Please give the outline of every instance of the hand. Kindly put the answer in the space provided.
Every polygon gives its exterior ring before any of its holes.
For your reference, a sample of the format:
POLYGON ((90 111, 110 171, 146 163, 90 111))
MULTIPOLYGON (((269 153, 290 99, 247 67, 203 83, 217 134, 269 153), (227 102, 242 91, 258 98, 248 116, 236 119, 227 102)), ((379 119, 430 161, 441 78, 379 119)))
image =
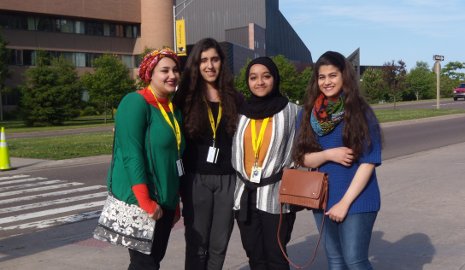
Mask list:
POLYGON ((337 147, 339 148, 335 148, 328 150, 330 160, 340 164, 347 167, 351 166, 354 158, 352 149, 345 147, 337 147))
POLYGON ((340 201, 328 210, 325 214, 326 215, 332 220, 339 223, 343 221, 347 215, 348 211, 350 205, 347 204, 340 201))
POLYGON ((151 214, 149 214, 150 217, 156 221, 163 217, 163 211, 160 205, 157 205, 155 209, 155 212, 151 214))

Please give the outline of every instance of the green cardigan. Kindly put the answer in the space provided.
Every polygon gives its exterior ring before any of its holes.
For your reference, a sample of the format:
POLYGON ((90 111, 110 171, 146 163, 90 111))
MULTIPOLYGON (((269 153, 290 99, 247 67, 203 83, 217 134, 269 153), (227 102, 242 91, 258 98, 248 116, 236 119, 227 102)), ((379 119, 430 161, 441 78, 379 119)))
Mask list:
MULTIPOLYGON (((115 133, 114 158, 113 165, 108 174, 107 182, 109 187, 111 178, 112 191, 115 197, 130 204, 139 204, 130 187, 134 185, 143 183, 147 184, 151 198, 157 201, 162 207, 174 210, 179 201, 179 189, 180 179, 178 175, 176 163, 178 156, 176 140, 173 131, 163 117, 160 110, 151 104, 154 100, 146 89, 140 91, 127 94, 121 102, 116 113, 115 124, 116 129, 115 133)), ((175 108, 175 116, 181 127, 181 112, 175 108)), ((185 146, 184 140, 182 136, 181 155, 185 146)), ((170 118, 174 115, 169 113, 170 118)))

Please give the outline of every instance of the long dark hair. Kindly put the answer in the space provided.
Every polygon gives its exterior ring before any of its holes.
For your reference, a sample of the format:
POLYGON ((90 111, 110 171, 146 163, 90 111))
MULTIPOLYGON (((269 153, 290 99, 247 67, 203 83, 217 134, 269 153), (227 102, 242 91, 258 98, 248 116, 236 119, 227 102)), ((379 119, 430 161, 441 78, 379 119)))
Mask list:
POLYGON ((188 137, 193 138, 199 137, 207 127, 205 121, 201 121, 203 116, 207 110, 205 102, 206 84, 201 75, 199 67, 201 60, 201 53, 209 49, 214 48, 220 57, 221 63, 221 68, 216 82, 216 86, 218 90, 223 112, 224 119, 227 120, 226 125, 226 130, 228 134, 233 135, 236 129, 237 118, 238 94, 234 87, 234 78, 227 66, 225 62, 225 55, 218 42, 211 38, 206 38, 197 42, 194 46, 187 60, 179 87, 173 99, 173 101, 177 107, 181 108, 184 118, 184 130, 188 137))
MULTIPOLYGON (((355 161, 357 160, 365 149, 365 147, 371 147, 371 141, 368 123, 370 119, 376 119, 374 112, 362 96, 360 92, 356 74, 352 64, 346 60, 344 56, 338 52, 328 51, 321 56, 316 62, 312 76, 308 85, 304 102, 304 110, 299 132, 297 134, 293 152, 293 158, 298 164, 302 165, 306 153, 321 151, 321 147, 318 142, 310 124, 310 117, 316 100, 320 93, 318 84, 319 70, 322 65, 332 65, 339 69, 342 74, 342 78, 343 82, 342 89, 344 96, 344 119, 345 125, 343 131, 343 144, 347 147, 353 149, 355 161)), ((380 132, 378 125, 377 132, 380 132)))

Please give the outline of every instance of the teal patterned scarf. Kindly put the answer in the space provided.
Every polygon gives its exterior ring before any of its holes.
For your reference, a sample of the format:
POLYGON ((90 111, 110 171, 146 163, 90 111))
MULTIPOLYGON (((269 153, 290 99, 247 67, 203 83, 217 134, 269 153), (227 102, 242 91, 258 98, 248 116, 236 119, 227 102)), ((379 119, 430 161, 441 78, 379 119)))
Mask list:
POLYGON ((342 121, 344 117, 344 98, 342 94, 337 97, 332 98, 328 98, 321 93, 316 100, 312 112, 310 122, 313 129, 319 136, 323 136, 329 133, 336 127, 338 123, 342 121))

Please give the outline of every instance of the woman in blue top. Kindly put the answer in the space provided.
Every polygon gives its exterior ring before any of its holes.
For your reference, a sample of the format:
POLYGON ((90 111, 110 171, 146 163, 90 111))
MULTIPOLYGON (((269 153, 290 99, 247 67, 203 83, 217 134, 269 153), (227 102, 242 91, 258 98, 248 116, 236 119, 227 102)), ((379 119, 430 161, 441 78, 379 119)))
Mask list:
POLYGON ((356 75, 353 67, 340 53, 328 51, 319 58, 314 67, 314 71, 309 85, 303 113, 300 117, 300 129, 296 138, 293 156, 296 163, 307 167, 316 168, 329 174, 329 196, 326 212, 318 211, 313 212, 318 225, 324 216, 328 216, 322 233, 325 240, 326 253, 330 269, 373 269, 368 259, 368 252, 373 226, 380 207, 380 197, 375 168, 381 164, 381 134, 378 121, 373 111, 361 95, 356 75))

